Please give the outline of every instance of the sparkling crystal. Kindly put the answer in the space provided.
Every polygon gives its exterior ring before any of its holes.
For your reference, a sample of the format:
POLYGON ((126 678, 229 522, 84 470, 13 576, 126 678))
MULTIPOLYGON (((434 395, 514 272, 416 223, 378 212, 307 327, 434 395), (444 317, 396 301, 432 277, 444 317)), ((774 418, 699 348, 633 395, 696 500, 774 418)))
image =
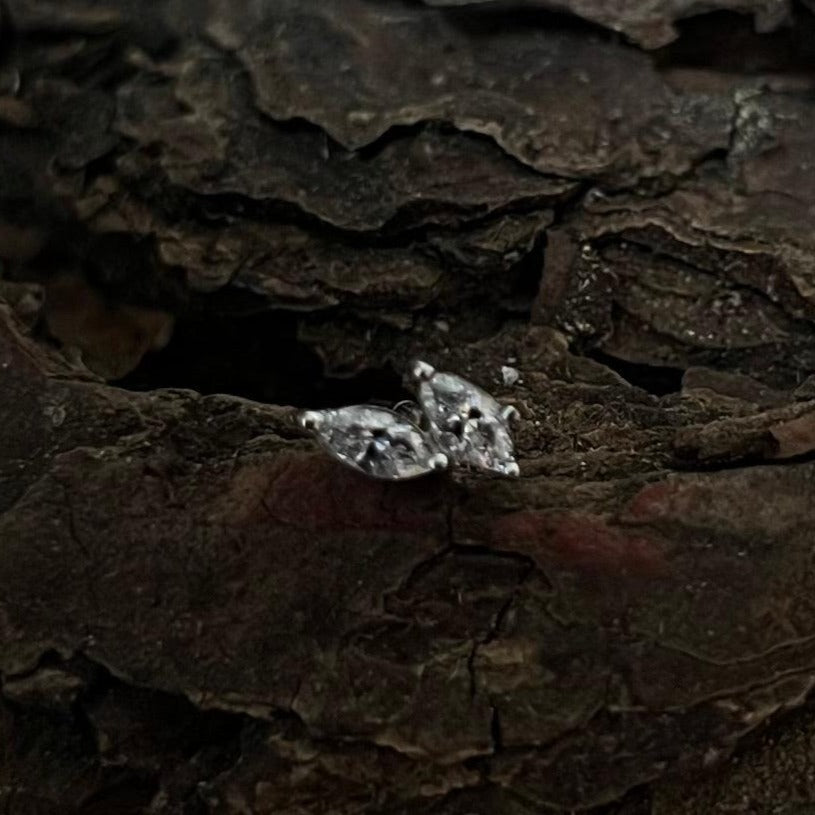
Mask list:
POLYGON ((426 363, 419 362, 414 365, 414 377, 419 380, 418 395, 419 402, 429 422, 429 429, 440 448, 447 452, 456 464, 495 472, 503 475, 518 476, 519 469, 514 457, 514 448, 508 423, 517 413, 514 408, 501 406, 494 398, 481 388, 454 374, 436 371, 426 363))
POLYGON ((448 467, 448 458, 436 445, 432 436, 423 432, 408 419, 391 410, 374 406, 359 405, 333 409, 305 412, 299 417, 303 427, 312 431, 323 446, 337 459, 348 466, 375 478, 387 480, 403 480, 417 477, 448 467))

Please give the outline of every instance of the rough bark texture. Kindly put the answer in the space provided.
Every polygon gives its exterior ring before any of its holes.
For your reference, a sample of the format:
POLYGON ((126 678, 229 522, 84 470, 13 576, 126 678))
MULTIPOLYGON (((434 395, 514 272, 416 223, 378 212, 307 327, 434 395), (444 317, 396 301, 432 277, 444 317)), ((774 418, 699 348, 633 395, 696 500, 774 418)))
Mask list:
POLYGON ((815 16, 790 1, 543 0, 518 7, 472 0, 263 0, 242 4, 218 0, 6 0, 0 12, 0 810, 13 815, 83 813, 354 815, 532 815, 555 810, 627 813, 806 812, 815 804, 812 689, 815 684, 815 53, 815 16), (402 398, 401 372, 414 356, 468 376, 521 410, 519 482, 464 475, 390 486, 366 480, 326 459, 294 425, 293 409, 402 398), (509 364, 521 374, 510 386, 500 373, 509 364))

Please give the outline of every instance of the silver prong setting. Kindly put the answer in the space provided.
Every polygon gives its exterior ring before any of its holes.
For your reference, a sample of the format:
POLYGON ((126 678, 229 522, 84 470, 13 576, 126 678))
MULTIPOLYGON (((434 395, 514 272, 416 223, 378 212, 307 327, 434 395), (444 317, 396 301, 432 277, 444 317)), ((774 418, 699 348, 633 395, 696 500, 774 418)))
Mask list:
POLYGON ((434 437, 438 446, 449 455, 452 465, 504 475, 515 471, 514 447, 510 432, 509 422, 518 413, 514 407, 501 405, 495 398, 481 388, 455 374, 435 371, 431 376, 420 380, 418 386, 418 400, 427 420, 429 433, 434 437))
POLYGON ((428 381, 435 375, 435 369, 429 364, 420 360, 414 360, 411 371, 411 376, 415 381, 420 382, 428 381))
POLYGON ((505 421, 512 424, 517 424, 520 420, 521 416, 517 408, 511 405, 506 405, 501 410, 501 418, 505 421))
POLYGON ((303 411, 299 417, 299 423, 305 430, 315 431, 319 430, 322 422, 322 414, 317 411, 303 411))
POLYGON ((416 360, 411 365, 410 374, 416 385, 417 402, 399 402, 393 409, 369 405, 356 405, 343 408, 305 411, 299 414, 299 424, 313 434, 330 455, 345 465, 375 479, 397 481, 406 480, 457 467, 516 478, 521 474, 515 458, 509 424, 518 422, 520 415, 514 406, 503 406, 483 389, 455 374, 438 371, 427 362, 416 360))
POLYGON ((437 453, 428 461, 433 470, 438 471, 446 470, 449 465, 449 460, 446 454, 442 453, 437 453))

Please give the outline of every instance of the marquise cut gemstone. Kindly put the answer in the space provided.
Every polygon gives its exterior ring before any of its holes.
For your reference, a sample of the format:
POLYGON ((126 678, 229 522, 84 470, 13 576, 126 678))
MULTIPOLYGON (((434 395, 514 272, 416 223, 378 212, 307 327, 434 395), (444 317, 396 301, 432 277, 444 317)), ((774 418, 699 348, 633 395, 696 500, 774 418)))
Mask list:
POLYGON ((440 448, 448 452, 455 464, 496 472, 503 475, 518 476, 519 469, 514 457, 514 449, 509 426, 510 417, 515 414, 514 408, 506 408, 485 391, 472 383, 454 374, 436 371, 429 365, 419 362, 414 367, 414 376, 419 380, 418 400, 429 422, 429 429, 440 448))
POLYGON ((359 405, 333 409, 303 412, 300 417, 301 425, 314 433, 322 445, 340 461, 350 467, 372 477, 385 480, 406 480, 447 468, 448 458, 436 445, 432 436, 424 433, 411 421, 393 411, 375 406, 359 405))

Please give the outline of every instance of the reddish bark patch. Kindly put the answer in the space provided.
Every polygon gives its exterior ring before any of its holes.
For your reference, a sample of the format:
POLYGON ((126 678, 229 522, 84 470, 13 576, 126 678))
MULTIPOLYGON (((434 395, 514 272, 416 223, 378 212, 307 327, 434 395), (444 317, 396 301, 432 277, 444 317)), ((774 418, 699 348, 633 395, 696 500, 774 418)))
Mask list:
POLYGON ((377 531, 422 532, 434 531, 443 535, 445 526, 444 496, 437 479, 432 478, 396 484, 376 481, 357 474, 320 455, 306 454, 283 454, 265 463, 248 465, 234 475, 230 497, 233 505, 229 515, 243 523, 260 520, 309 531, 355 529, 377 531))
POLYGON ((646 486, 635 495, 621 515, 622 520, 627 523, 637 523, 644 524, 684 517, 703 499, 698 485, 667 481, 663 481, 646 486))
POLYGON ((590 573, 611 573, 623 575, 656 576, 664 573, 666 565, 661 548, 655 541, 640 535, 632 535, 621 529, 609 526, 605 520, 598 516, 528 510, 509 514, 495 520, 489 528, 493 545, 522 552, 538 560, 553 560, 564 567, 590 573))

